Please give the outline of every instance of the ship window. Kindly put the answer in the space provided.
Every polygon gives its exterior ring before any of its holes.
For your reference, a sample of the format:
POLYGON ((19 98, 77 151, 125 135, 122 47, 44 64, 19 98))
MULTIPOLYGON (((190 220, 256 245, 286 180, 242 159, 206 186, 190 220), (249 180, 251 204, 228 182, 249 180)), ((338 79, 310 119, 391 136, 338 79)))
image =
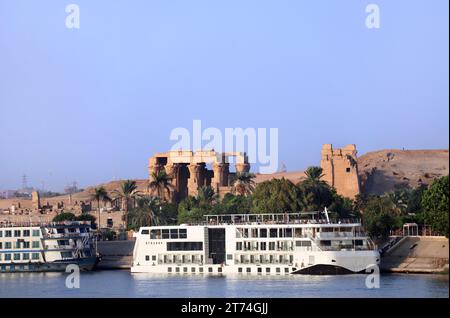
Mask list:
POLYGON ((203 242, 168 242, 167 245, 167 251, 199 251, 203 250, 203 242))
POLYGON ((168 273, 172 273, 172 267, 168 267, 168 273))
POLYGON ((5 261, 10 261, 11 259, 11 254, 5 254, 5 261))
POLYGON ((57 231, 58 234, 64 234, 65 232, 64 228, 58 228, 57 231))
POLYGON ((3 231, 0 231, 0 237, 4 236, 3 235, 3 231))
POLYGON ((208 270, 209 273, 212 273, 213 272, 213 268, 211 267, 209 267, 208 270))
POLYGON ((178 239, 179 237, 178 229, 170 229, 170 238, 173 239, 178 239))
POLYGON ((238 269, 238 273, 242 273, 242 268, 240 266, 238 269))
POLYGON ((257 270, 258 273, 262 273, 262 268, 260 267, 258 267, 257 270))
POLYGON ((351 170, 351 168, 347 167, 346 170, 346 171, 348 174, 351 170))
POLYGON ((280 268, 276 268, 276 273, 280 273, 281 272, 280 268))
POLYGON ((186 239, 187 237, 187 229, 179 229, 179 238, 182 239, 186 239))
POLYGON ((292 236, 292 230, 291 228, 287 228, 286 230, 285 228, 285 237, 289 237, 290 239, 292 236))
POLYGON ((169 239, 170 234, 168 233, 170 233, 168 229, 164 229, 166 230, 162 230, 162 239, 169 239))
POLYGON ((6 230, 8 231, 5 231, 5 237, 12 237, 12 232, 10 230, 6 230))
POLYGON ((25 237, 29 237, 30 235, 30 230, 24 230, 23 233, 24 238, 25 237))
POLYGON ((156 261, 156 256, 154 255, 152 255, 152 261, 156 261))
POLYGON ((222 268, 220 266, 218 269, 219 274, 220 273, 222 273, 222 268))
POLYGON ((69 240, 58 240, 58 245, 61 246, 68 246, 69 244, 69 240))
POLYGON ((278 237, 281 237, 279 238, 284 237, 283 234, 283 229, 279 228, 281 229, 278 229, 278 237))
POLYGON ((19 230, 15 230, 14 233, 14 237, 20 237, 21 235, 21 231, 19 230))
POLYGON ((192 273, 195 273, 196 272, 195 267, 192 267, 191 270, 192 273))
POLYGON ((72 252, 61 252, 61 257, 64 258, 72 258, 72 252))
POLYGON ((275 250, 275 242, 269 242, 269 250, 275 250))
POLYGON ((20 260, 20 256, 22 256, 18 253, 15 253, 14 256, 14 260, 20 260))
POLYGON ((20 249, 21 248, 20 244, 21 245, 20 243, 22 242, 18 241, 16 242, 15 243, 15 247, 16 249, 20 249))
POLYGON ((324 240, 320 242, 322 246, 331 246, 331 241, 329 240, 324 240))
MULTIPOLYGON (((150 239, 161 239, 161 230, 151 230, 150 233, 150 239)), ((146 234, 148 234, 147 232, 146 234)))
POLYGON ((33 230, 32 233, 32 235, 36 237, 40 236, 40 230, 33 230))
POLYGON ((270 237, 272 238, 276 238, 277 236, 277 229, 270 229, 270 237))
POLYGON ((268 267, 267 269, 266 267, 266 273, 270 273, 271 271, 272 270, 268 267))
POLYGON ((32 244, 32 248, 39 248, 40 246, 40 242, 38 241, 33 241, 32 244))
POLYGON ((267 229, 260 229, 260 237, 262 238, 266 238, 267 236, 267 229))
POLYGON ((203 273, 203 267, 200 267, 199 270, 200 273, 203 273))
POLYGON ((176 267, 176 272, 179 273, 180 272, 180 268, 178 267, 176 267))
POLYGON ((289 273, 289 268, 285 268, 285 273, 289 273))
POLYGON ((363 240, 355 240, 355 246, 363 246, 363 240))
POLYGON ((246 267, 246 271, 247 273, 251 273, 251 269, 249 266, 247 269, 246 267))
POLYGON ((22 257, 23 260, 29 260, 29 255, 30 257, 29 253, 24 253, 22 257))
POLYGON ((233 255, 231 254, 227 254, 227 260, 232 260, 233 259, 233 255))
POLYGON ((242 242, 236 242, 236 250, 242 250, 243 246, 242 242))
POLYGON ((188 268, 186 267, 184 267, 183 270, 184 273, 187 273, 188 272, 188 268))
POLYGON ((253 238, 257 238, 258 237, 258 233, 256 228, 252 228, 251 231, 251 235, 253 238))
MULTIPOLYGON (((2 242, 0 242, 0 249, 2 249, 2 242)), ((1 255, 0 254, 0 256, 1 256, 1 255)))
POLYGON ((266 247, 266 242, 260 242, 260 247, 262 248, 259 248, 263 251, 266 250, 267 246, 266 247))
POLYGON ((39 259, 39 255, 41 254, 37 253, 32 253, 32 259, 34 260, 38 260, 39 259))
POLYGON ((150 256, 146 255, 145 258, 146 261, 150 261, 150 256))

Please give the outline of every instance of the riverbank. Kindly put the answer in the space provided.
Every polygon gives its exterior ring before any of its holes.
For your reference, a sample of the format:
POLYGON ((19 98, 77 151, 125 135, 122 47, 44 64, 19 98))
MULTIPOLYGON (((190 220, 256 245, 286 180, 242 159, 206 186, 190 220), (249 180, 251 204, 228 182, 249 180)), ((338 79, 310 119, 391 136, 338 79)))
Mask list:
POLYGON ((400 241, 384 254, 381 260, 381 271, 392 273, 399 273, 448 274, 449 268, 449 240, 444 237, 403 237, 400 241))

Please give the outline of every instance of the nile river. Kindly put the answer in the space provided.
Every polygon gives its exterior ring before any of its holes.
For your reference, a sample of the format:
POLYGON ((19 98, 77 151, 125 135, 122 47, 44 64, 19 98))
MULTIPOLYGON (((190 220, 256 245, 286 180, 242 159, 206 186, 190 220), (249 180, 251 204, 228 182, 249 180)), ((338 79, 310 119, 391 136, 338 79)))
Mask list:
POLYGON ((68 289, 65 284, 68 273, 28 273, 0 274, 0 298, 9 297, 48 297, 52 298, 69 297, 120 297, 133 298, 137 297, 154 298, 234 298, 238 297, 259 298, 282 298, 321 297, 333 298, 338 297, 353 298, 357 297, 374 298, 385 297, 389 298, 398 297, 449 297, 449 280, 448 275, 388 274, 383 274, 380 279, 380 288, 368 289, 365 283, 366 275, 326 276, 264 276, 260 277, 230 276, 215 277, 211 276, 172 276, 141 274, 132 274, 128 271, 95 271, 97 272, 81 273, 79 289, 68 289))

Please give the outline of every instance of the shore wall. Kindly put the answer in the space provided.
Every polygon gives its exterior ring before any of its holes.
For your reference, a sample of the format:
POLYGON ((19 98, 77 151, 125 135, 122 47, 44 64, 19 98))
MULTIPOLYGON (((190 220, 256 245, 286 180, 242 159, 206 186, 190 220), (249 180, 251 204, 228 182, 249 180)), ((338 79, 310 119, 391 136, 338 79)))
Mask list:
POLYGON ((414 273, 441 273, 448 272, 449 256, 449 240, 444 237, 405 237, 382 257, 381 262, 381 270, 385 272, 414 273))
POLYGON ((126 241, 99 241, 97 244, 98 251, 102 256, 101 260, 97 266, 97 269, 130 269, 132 264, 132 258, 135 241, 133 240, 128 240, 126 241))

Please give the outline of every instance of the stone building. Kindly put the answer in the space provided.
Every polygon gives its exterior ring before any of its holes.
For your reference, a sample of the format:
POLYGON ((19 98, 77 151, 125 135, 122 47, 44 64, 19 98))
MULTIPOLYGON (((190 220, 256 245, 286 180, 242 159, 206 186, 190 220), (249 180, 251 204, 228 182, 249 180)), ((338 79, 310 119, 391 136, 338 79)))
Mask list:
POLYGON ((324 144, 322 148, 321 159, 321 166, 324 175, 322 179, 335 188, 338 194, 351 199, 354 199, 356 195, 360 193, 360 184, 358 175, 357 156, 356 157, 357 151, 355 145, 348 145, 339 149, 333 149, 332 144, 324 144))
POLYGON ((189 196, 196 196, 198 193, 198 189, 204 186, 211 186, 218 195, 223 196, 231 191, 231 184, 236 173, 243 172, 250 172, 250 166, 246 154, 238 152, 228 153, 219 153, 212 150, 201 150, 196 152, 188 151, 171 151, 163 153, 158 153, 149 159, 149 178, 151 182, 153 173, 163 170, 172 177, 172 184, 173 188, 170 199, 173 201, 179 201, 189 196), (234 158, 236 172, 230 172, 230 157, 234 158), (212 169, 207 169, 209 165, 212 169))

